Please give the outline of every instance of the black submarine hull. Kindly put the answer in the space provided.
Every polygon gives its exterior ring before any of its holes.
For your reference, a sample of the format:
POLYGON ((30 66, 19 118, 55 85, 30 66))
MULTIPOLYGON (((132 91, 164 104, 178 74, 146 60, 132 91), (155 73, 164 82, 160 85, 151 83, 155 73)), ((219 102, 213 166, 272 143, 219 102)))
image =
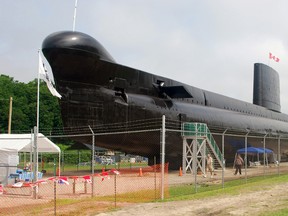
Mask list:
MULTIPOLYGON (((78 131, 79 134, 89 131, 88 125, 92 127, 95 132, 101 132, 105 125, 105 131, 113 131, 116 124, 123 130, 132 130, 136 127, 134 122, 145 119, 153 121, 164 115, 176 124, 172 124, 171 129, 181 129, 181 122, 202 122, 207 124, 211 131, 222 133, 227 129, 232 130, 243 130, 256 131, 264 134, 267 133, 280 134, 288 132, 288 116, 280 112, 280 101, 276 93, 271 95, 275 98, 256 97, 258 105, 269 100, 268 108, 235 99, 194 87, 165 77, 159 76, 118 64, 98 41, 88 35, 78 32, 63 31, 49 35, 43 42, 42 51, 51 67, 56 87, 62 98, 59 102, 64 126, 67 133, 74 128, 84 128, 78 131)), ((99 136, 96 140, 96 145, 107 148, 148 157, 159 156, 160 148, 160 139, 159 132, 150 132, 149 139, 137 134, 120 134, 112 136, 99 136)), ((182 140, 180 134, 170 134, 166 143, 167 147, 166 158, 172 167, 178 168, 182 160, 182 140)), ((84 143, 91 143, 91 137, 85 136, 74 136, 74 140, 84 143)), ((272 77, 275 76, 269 67, 262 64, 255 64, 255 68, 268 70, 272 77)), ((150 129, 159 129, 161 122, 149 125, 150 129)), ((147 125, 142 127, 137 124, 137 130, 146 129, 147 125)), ((232 147, 224 146, 229 148, 226 152, 232 155, 232 147)), ((277 143, 272 142, 270 147, 276 147, 277 143)), ((220 135, 216 140, 221 143, 220 135)), ((270 80, 269 74, 266 79, 270 80)))

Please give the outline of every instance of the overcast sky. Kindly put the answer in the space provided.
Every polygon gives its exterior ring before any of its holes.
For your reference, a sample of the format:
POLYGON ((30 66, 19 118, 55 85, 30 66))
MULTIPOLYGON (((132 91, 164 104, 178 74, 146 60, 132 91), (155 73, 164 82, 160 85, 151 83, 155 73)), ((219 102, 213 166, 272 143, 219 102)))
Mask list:
MULTIPOLYGON (((282 112, 288 113, 288 30, 287 26, 288 14, 288 0, 157 0, 78 0, 76 23, 76 30, 90 35, 102 44, 118 63, 148 72, 167 77, 204 89, 249 102, 253 101, 253 71, 254 63, 259 62, 269 65, 279 72, 280 81, 282 112), (279 63, 269 59, 269 51, 281 59, 279 63)), ((33 0, 1 0, 0 5, 0 74, 8 75, 21 82, 28 82, 38 77, 38 59, 37 52, 46 36, 57 31, 72 30, 75 4, 75 0, 51 0, 47 1, 33 0)))

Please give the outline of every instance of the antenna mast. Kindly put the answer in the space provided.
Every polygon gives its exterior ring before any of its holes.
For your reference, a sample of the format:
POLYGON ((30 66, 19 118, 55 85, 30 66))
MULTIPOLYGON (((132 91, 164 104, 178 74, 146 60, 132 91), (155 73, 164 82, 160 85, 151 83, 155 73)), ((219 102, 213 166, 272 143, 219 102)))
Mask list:
POLYGON ((78 0, 75 0, 75 6, 74 11, 73 24, 73 31, 75 31, 76 15, 77 10, 77 6, 78 0))

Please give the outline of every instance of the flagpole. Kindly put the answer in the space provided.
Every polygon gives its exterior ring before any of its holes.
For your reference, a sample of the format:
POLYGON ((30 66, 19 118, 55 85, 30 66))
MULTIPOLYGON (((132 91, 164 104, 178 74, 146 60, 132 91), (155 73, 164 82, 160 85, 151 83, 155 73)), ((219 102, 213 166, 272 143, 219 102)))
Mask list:
MULTIPOLYGON (((38 137, 39 128, 38 130, 39 124, 39 104, 40 88, 40 75, 39 70, 38 68, 38 72, 37 87, 37 113, 36 120, 36 124, 37 130, 36 128, 37 135, 38 137)), ((41 59, 40 54, 40 50, 38 50, 38 64, 40 64, 41 60, 40 57, 41 59)), ((39 65, 38 66, 39 69, 39 65)))
POLYGON ((73 24, 73 33, 75 30, 76 18, 77 6, 78 0, 75 0, 75 6, 74 11, 73 24))
MULTIPOLYGON (((34 182, 37 182, 38 180, 38 136, 39 128, 38 130, 39 124, 39 106, 40 88, 40 75, 39 71, 41 59, 40 55, 40 51, 38 48, 38 69, 37 88, 37 106, 36 123, 36 127, 34 127, 34 152, 33 150, 34 155, 33 160, 34 160, 33 172, 34 176, 33 177, 34 182)), ((38 186, 36 185, 35 184, 33 192, 34 194, 34 198, 37 199, 38 197, 38 186)))

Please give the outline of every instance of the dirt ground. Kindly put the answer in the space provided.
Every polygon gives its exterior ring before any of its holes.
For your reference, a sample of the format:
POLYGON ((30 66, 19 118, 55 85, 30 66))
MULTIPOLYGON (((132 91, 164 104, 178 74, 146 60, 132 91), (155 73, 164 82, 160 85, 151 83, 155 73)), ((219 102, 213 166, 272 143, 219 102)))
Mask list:
POLYGON ((159 203, 149 203, 133 205, 128 207, 125 207, 117 211, 97 214, 97 216, 103 216, 142 215, 142 216, 149 215, 166 216, 171 215, 195 215, 202 216, 211 215, 215 216, 234 215, 261 215, 265 212, 279 209, 281 207, 287 205, 288 194, 282 190, 288 187, 288 183, 276 186, 265 190, 266 191, 257 191, 250 193, 241 194, 236 196, 224 196, 213 198, 197 200, 192 200, 178 201, 159 203))
MULTIPOLYGON (((283 208, 287 205, 288 195, 286 191, 288 187, 288 182, 267 188, 263 188, 263 190, 258 190, 253 192, 249 192, 232 196, 225 195, 218 197, 205 199, 178 201, 155 203, 146 203, 127 206, 123 207, 118 210, 104 213, 96 214, 98 216, 106 216, 139 215, 143 216, 148 215, 162 216, 183 215, 193 215, 202 216, 211 215, 216 216, 241 215, 254 215, 252 216, 262 215, 266 212, 283 208)), ((233 176, 233 170, 228 170, 225 178, 245 178, 242 173, 241 177, 237 176, 233 176)), ((263 171, 258 169, 259 170, 251 170, 254 172, 263 171)), ((217 181, 220 183, 218 179, 211 181, 217 181)))

